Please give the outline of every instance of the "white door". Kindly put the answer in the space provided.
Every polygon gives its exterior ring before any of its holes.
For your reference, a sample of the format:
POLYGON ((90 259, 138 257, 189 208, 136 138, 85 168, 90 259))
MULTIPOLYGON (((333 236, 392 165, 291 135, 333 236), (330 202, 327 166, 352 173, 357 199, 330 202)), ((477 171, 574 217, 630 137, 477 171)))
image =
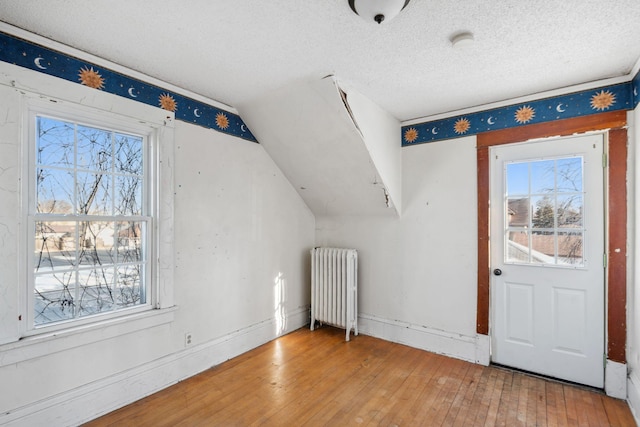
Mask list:
POLYGON ((493 147, 491 151, 491 280, 492 362, 600 388, 604 386, 604 235, 603 136, 599 134, 493 147))

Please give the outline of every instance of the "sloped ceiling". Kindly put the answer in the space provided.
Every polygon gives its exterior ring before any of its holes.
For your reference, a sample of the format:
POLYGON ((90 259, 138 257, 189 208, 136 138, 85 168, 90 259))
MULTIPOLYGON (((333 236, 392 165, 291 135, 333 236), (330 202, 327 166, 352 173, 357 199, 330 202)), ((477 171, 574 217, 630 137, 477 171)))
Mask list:
MULTIPOLYGON (((239 111, 246 122, 314 214, 320 216, 343 215, 399 215, 399 207, 394 204, 391 193, 384 182, 375 164, 368 145, 346 94, 332 75, 321 78, 304 79, 268 93, 239 107, 239 111)), ((386 120, 391 122, 386 142, 397 147, 396 139, 400 132, 399 122, 394 119, 377 116, 378 120, 386 120)), ((365 127, 371 124, 361 123, 365 127)))

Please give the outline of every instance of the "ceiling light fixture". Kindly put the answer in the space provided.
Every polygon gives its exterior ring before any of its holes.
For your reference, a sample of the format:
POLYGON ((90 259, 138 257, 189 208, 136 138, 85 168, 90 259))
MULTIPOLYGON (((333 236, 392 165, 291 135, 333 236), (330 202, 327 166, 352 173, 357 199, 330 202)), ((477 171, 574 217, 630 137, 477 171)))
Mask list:
POLYGON ((410 0, 349 0, 349 5, 354 12, 368 22, 375 22, 380 24, 384 21, 389 21, 397 15, 407 6, 410 0))

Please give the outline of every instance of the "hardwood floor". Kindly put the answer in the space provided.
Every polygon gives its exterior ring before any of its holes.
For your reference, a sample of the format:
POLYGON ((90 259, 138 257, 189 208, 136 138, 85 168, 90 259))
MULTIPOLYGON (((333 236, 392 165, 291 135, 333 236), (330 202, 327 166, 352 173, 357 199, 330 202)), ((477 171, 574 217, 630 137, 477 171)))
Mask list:
POLYGON ((626 402, 608 397, 601 392, 538 378, 499 368, 482 366, 361 335, 344 342, 344 331, 327 327, 312 332, 303 328, 112 413, 91 422, 89 426, 358 426, 599 426, 636 426, 626 402))

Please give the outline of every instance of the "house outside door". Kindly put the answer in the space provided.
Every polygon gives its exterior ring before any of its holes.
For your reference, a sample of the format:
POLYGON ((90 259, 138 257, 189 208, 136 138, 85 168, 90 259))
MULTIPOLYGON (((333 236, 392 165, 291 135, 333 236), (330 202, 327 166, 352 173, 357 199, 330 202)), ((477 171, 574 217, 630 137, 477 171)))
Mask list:
POLYGON ((585 136, 551 139, 528 143, 497 146, 490 150, 491 252, 491 359, 496 363, 600 388, 604 387, 604 329, 605 325, 604 274, 604 213, 603 134, 593 134, 585 136))

